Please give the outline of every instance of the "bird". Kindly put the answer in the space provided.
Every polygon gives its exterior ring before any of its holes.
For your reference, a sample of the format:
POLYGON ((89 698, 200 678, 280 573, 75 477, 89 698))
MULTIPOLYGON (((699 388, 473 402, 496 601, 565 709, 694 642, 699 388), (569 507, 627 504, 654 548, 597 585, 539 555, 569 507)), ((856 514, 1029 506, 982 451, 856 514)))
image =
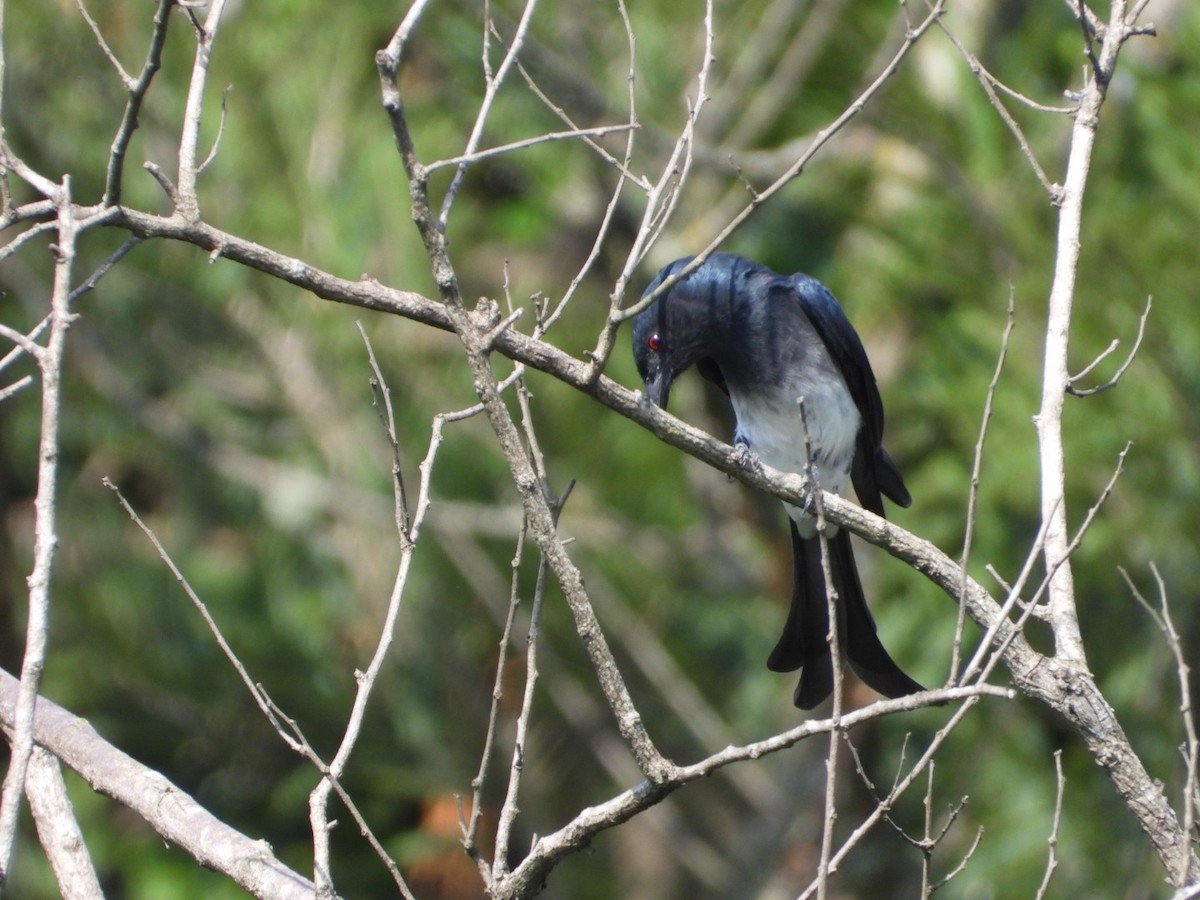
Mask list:
MULTIPOLYGON (((670 286, 633 318, 633 355, 644 386, 644 400, 666 410, 673 381, 692 367, 727 395, 736 419, 734 444, 745 465, 765 463, 779 470, 805 474, 824 490, 843 495, 851 483, 862 507, 884 516, 883 496, 906 509, 912 500, 897 467, 882 445, 885 412, 864 346, 833 294, 819 280, 803 274, 783 275, 734 253, 714 253, 670 286)), ((812 710, 833 692, 829 610, 817 519, 813 508, 786 503, 795 569, 790 606, 781 637, 768 657, 767 667, 774 672, 801 671, 792 702, 802 710, 812 710)), ((847 530, 826 523, 828 555, 837 597, 838 631, 846 661, 864 683, 886 697, 896 698, 924 690, 890 656, 881 641, 865 599, 847 530)), ((684 270, 695 257, 684 257, 664 267, 646 289, 643 300, 684 270)))

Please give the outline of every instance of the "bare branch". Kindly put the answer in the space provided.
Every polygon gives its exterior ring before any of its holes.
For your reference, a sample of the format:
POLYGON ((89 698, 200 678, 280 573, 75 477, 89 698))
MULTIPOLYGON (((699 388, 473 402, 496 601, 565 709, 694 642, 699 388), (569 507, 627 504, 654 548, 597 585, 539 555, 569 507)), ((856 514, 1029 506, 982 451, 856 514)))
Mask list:
POLYGON ((27 771, 26 791, 41 845, 53 870, 60 894, 66 900, 103 900, 103 894, 69 798, 57 758, 41 746, 35 746, 27 771))
POLYGON ((522 774, 524 770, 524 756, 528 741, 532 707, 538 677, 537 652, 539 626, 548 578, 548 564, 543 556, 539 561, 533 602, 526 641, 526 677, 521 709, 517 719, 510 766, 508 786, 501 809, 496 835, 496 849, 493 862, 493 881, 505 878, 509 871, 508 854, 513 827, 518 810, 518 800, 522 774))
MULTIPOLYGON (((877 76, 839 116, 816 134, 803 153, 769 186, 755 193, 750 201, 689 264, 657 288, 654 293, 623 309, 616 310, 609 316, 612 327, 635 316, 697 268, 714 252, 763 204, 799 175, 820 149, 851 120, 858 114, 898 69, 901 63, 911 49, 941 15, 944 10, 944 0, 936 0, 925 19, 906 33, 901 46, 877 76)), ((607 355, 596 350, 589 355, 594 359, 606 359, 607 355)))
POLYGON ((489 32, 488 26, 485 22, 485 93, 479 107, 475 122, 453 179, 444 196, 438 222, 441 231, 445 231, 450 210, 464 179, 470 160, 477 152, 484 128, 496 96, 512 68, 524 44, 536 5, 538 0, 527 0, 515 34, 500 66, 494 75, 486 70, 487 59, 486 37, 489 32))
POLYGON ((19 379, 15 382, 0 390, 0 402, 9 398, 32 384, 33 380, 32 376, 26 375, 19 379))
POLYGON ((401 896, 409 900, 415 900, 409 890, 397 865, 380 842, 353 800, 345 790, 338 779, 334 778, 325 762, 313 748, 296 721, 290 717, 267 696, 262 685, 258 683, 257 690, 262 691, 273 713, 286 727, 291 733, 299 747, 299 754, 312 764, 325 780, 332 784, 333 789, 351 814, 361 834, 365 837, 372 849, 388 869, 401 896))
MULTIPOLYGON (((633 129, 641 128, 636 113, 636 104, 634 99, 636 43, 624 0, 618 0, 618 7, 625 28, 630 57, 630 63, 627 83, 629 96, 628 117, 633 129)), ((622 178, 628 180, 644 191, 650 191, 653 187, 647 178, 631 171, 629 167, 631 155, 628 142, 624 161, 618 159, 593 140, 585 136, 584 141, 605 162, 620 172, 622 178)), ((558 118, 573 130, 581 128, 572 116, 546 93, 523 64, 518 59, 517 68, 531 92, 558 118)))
POLYGON ((696 97, 689 104, 688 116, 661 177, 648 196, 641 227, 627 256, 626 263, 613 292, 614 309, 618 306, 623 296, 625 286, 649 249, 665 229, 680 198, 693 162, 697 129, 701 112, 709 100, 708 85, 715 56, 714 51, 715 36, 712 1, 706 0, 704 19, 704 37, 703 56, 696 82, 696 97))
POLYGON ((199 613, 221 650, 244 684, 259 708, 280 737, 296 752, 301 752, 302 747, 275 713, 277 708, 260 684, 254 680, 229 643, 205 604, 151 528, 141 518, 115 484, 105 476, 101 482, 113 492, 125 512, 153 545, 158 555, 199 613))
MULTIPOLYGON (((636 67, 636 42, 631 20, 624 0, 618 0, 618 7, 625 31, 629 56, 629 65, 627 78, 628 118, 632 128, 628 132, 623 160, 617 160, 593 142, 589 144, 619 170, 620 175, 610 197, 588 256, 551 313, 542 320, 534 335, 540 337, 566 309, 567 305, 599 257, 614 220, 627 179, 648 193, 652 188, 648 180, 643 177, 634 175, 629 171, 634 152, 636 129, 640 126, 638 121, 635 89, 636 67)), ((535 92, 549 104, 548 100, 527 77, 535 92)))
MULTIPOLYGON (((597 339, 594 349, 586 353, 592 363, 591 376, 593 380, 601 374, 614 347, 616 331, 621 322, 635 314, 621 309, 625 291, 633 273, 662 233, 680 199, 694 156, 697 126, 701 110, 708 100, 707 86, 713 61, 714 30, 712 0, 706 0, 704 24, 705 30, 704 54, 697 79, 697 97, 690 105, 687 118, 661 176, 649 192, 641 224, 626 258, 626 262, 612 292, 609 316, 597 339)), ((710 246, 674 277, 667 279, 654 293, 654 298, 644 298, 635 308, 643 308, 704 262, 715 248, 710 246)))
POLYGON ((13 728, 10 759, 0 798, 0 884, 7 880, 16 834, 18 816, 34 739, 34 711, 45 660, 49 621, 51 575, 57 546, 57 495, 62 376, 67 331, 73 320, 68 303, 79 226, 72 201, 70 177, 65 175, 61 187, 55 191, 58 232, 53 283, 50 299, 49 334, 45 348, 34 354, 40 370, 42 393, 34 531, 33 568, 28 578, 28 602, 24 651, 13 728))
MULTIPOLYGON (((989 427, 995 395, 1006 358, 1011 334, 1015 323, 1014 308, 1014 294, 1010 285, 1005 327, 1002 334, 997 362, 986 393, 979 434, 975 447, 968 496, 966 520, 960 566, 963 574, 962 596, 966 589, 965 583, 976 524, 976 505, 980 484, 983 450, 989 427)), ((960 599, 950 666, 951 679, 958 672, 966 613, 965 605, 960 599)))
POLYGON ((173 206, 178 207, 179 201, 179 194, 176 186, 157 164, 149 161, 143 163, 144 169, 158 182, 171 202, 173 206))
MULTIPOLYGON (((402 538, 400 559, 375 651, 365 671, 356 671, 357 690, 340 744, 321 781, 310 795, 309 806, 314 845, 314 878, 319 898, 332 897, 334 893, 330 866, 328 804, 329 795, 341 778, 358 739, 366 713, 367 705, 393 640, 403 597, 416 548, 418 530, 428 504, 428 484, 432 469, 434 448, 431 443, 431 454, 421 466, 421 482, 419 494, 426 498, 424 508, 419 502, 406 543, 402 538)), ((404 896, 412 897, 401 878, 398 883, 404 896)), ((397 504, 403 502, 397 493, 397 504)), ((376 367, 376 377, 382 377, 376 367)))
POLYGON ((409 176, 413 219, 424 244, 432 272, 443 298, 440 313, 462 342, 475 387, 519 493, 534 538, 562 588, 584 644, 616 721, 643 773, 654 778, 667 764, 655 747, 635 706, 588 600, 581 572, 571 559, 556 531, 550 498, 523 447, 511 414, 500 397, 489 354, 513 340, 525 339, 514 329, 505 329, 498 335, 491 334, 499 312, 480 309, 480 316, 465 310, 453 264, 448 255, 444 229, 433 216, 429 202, 427 174, 416 156, 396 82, 395 59, 383 52, 376 55, 385 112, 389 115, 405 169, 409 176))
POLYGON ((971 844, 958 863, 947 875, 930 886, 929 890, 930 896, 934 892, 945 886, 953 879, 964 871, 981 844, 984 833, 984 826, 979 826, 971 844))
MULTIPOLYGON (((831 870, 836 869, 850 852, 879 821, 887 816, 895 802, 920 776, 932 762, 936 754, 948 737, 984 694, 996 696, 1009 696, 999 689, 985 685, 979 685, 981 695, 964 697, 964 701, 954 712, 948 721, 938 730, 930 744, 913 765, 908 774, 897 779, 886 796, 876 799, 875 809, 858 824, 832 857, 829 863, 831 870)), ((955 688, 946 688, 913 695, 906 699, 915 699, 921 701, 961 689, 955 688)), ((881 701, 864 708, 869 711, 898 701, 881 701)), ((842 723, 848 728, 854 713, 845 716, 842 723)), ((809 895, 820 884, 814 884, 801 897, 809 895)))
POLYGON ((480 151, 431 163, 426 168, 426 172, 432 174, 440 169, 456 166, 464 166, 543 144, 557 141, 597 137, 632 130, 636 125, 610 125, 548 133, 480 151))
POLYGON ((1043 878, 1036 896, 1036 900, 1042 900, 1046 895, 1052 876, 1058 865, 1056 853, 1066 783, 1062 765, 1062 750, 1056 750, 1054 754, 1057 786, 1055 807, 1051 833, 1048 839, 1048 852, 1046 868, 1043 878))
POLYGON ((372 345, 360 321, 357 326, 365 345, 372 374, 371 383, 374 404, 382 422, 392 457, 392 474, 394 517, 402 549, 411 544, 410 534, 412 527, 402 470, 399 442, 396 431, 396 425, 390 390, 384 378, 372 345))
MULTIPOLYGON (((106 177, 104 204, 111 206, 121 203, 123 169, 126 153, 133 134, 137 127, 140 110, 153 78, 161 66, 162 51, 165 45, 170 10, 175 0, 159 0, 147 56, 136 83, 129 77, 113 57, 114 62, 128 91, 129 95, 120 125, 112 143, 106 177)), ((102 47, 107 48, 97 29, 93 26, 102 47)), ((84 3, 79 0, 81 11, 84 3)))
MULTIPOLYGON (((468 855, 477 863, 486 889, 491 887, 494 872, 501 877, 507 870, 507 853, 509 836, 516 811, 516 790, 514 782, 519 778, 520 764, 524 746, 524 733, 519 734, 514 746, 509 792, 505 802, 506 815, 502 811, 496 836, 496 849, 491 869, 480 856, 478 845, 478 829, 482 817, 483 795, 487 774, 493 758, 507 658, 517 611, 520 603, 519 572, 527 530, 527 524, 523 522, 517 536, 517 546, 512 562, 509 602, 498 650, 491 702, 478 773, 472 781, 472 803, 469 824, 463 822, 463 845, 468 855)), ((528 652, 533 653, 533 629, 531 625, 528 652)), ((539 580, 543 575, 539 569, 539 580)))
POLYGON ((179 151, 178 180, 178 212, 186 218, 192 220, 198 219, 200 214, 196 186, 199 170, 197 159, 204 99, 210 56, 227 0, 213 0, 204 23, 197 33, 197 47, 185 106, 179 151))
MULTIPOLYGON (((12 211, 12 199, 6 163, 9 152, 3 124, 3 118, 0 116, 0 216, 7 220, 12 211)), ((0 105, 2 105, 4 94, 4 87, 6 83, 7 57, 5 50, 4 6, 0 3, 0 105)))
POLYGON ((1078 3, 1087 52, 1092 61, 1093 72, 1084 85, 1077 115, 1073 119, 1070 148, 1059 210, 1054 276, 1049 295, 1041 405, 1035 420, 1039 444, 1042 518, 1048 523, 1044 553, 1046 570, 1053 573, 1049 586, 1048 618, 1053 626, 1057 655, 1064 663, 1086 669, 1087 662, 1077 616, 1072 567, 1067 555, 1068 538, 1062 417, 1064 396, 1071 383, 1067 367, 1070 326, 1079 261, 1083 202, 1100 113, 1123 39, 1125 0, 1111 0, 1109 27, 1104 31, 1099 56, 1094 55, 1094 24, 1089 21, 1083 2, 1078 3))
MULTIPOLYGON (((694 764, 668 767, 659 772, 657 778, 644 780, 609 800, 580 811, 573 820, 555 832, 537 837, 529 854, 502 884, 493 884, 493 896, 499 900, 521 897, 532 885, 539 885, 546 874, 561 858, 586 846, 602 831, 620 824, 691 781, 711 776, 717 770, 746 759, 758 759, 767 754, 781 751, 815 735, 848 729, 881 716, 941 703, 964 701, 951 719, 955 724, 979 698, 986 696, 1012 698, 1011 691, 988 685, 945 688, 888 700, 882 700, 844 714, 838 719, 810 719, 784 732, 751 744, 728 747, 694 764)), ((881 807, 859 828, 852 840, 856 843, 884 813, 881 807)), ((916 775, 899 781, 892 793, 893 797, 903 793, 916 775)), ((847 851, 843 849, 831 859, 831 870, 839 864, 847 851)), ((926 759, 913 773, 925 771, 926 759)))
MULTIPOLYGON (((8 340, 15 344, 16 348, 7 355, 4 360, 5 365, 9 364, 17 355, 20 350, 26 353, 40 363, 45 359, 47 350, 35 342, 32 337, 27 336, 5 324, 0 323, 0 337, 8 340)), ((32 334, 36 335, 52 320, 48 317, 36 326, 32 334)))
MULTIPOLYGON (((827 614, 829 629, 825 639, 829 645, 833 682, 831 718, 835 723, 840 719, 843 705, 842 658, 839 636, 838 592, 834 582, 828 542, 828 531, 811 434, 808 427, 805 399, 801 397, 796 401, 804 441, 806 465, 810 474, 817 533, 820 545, 822 574, 825 583, 827 614)), ((824 812, 821 845, 816 878, 817 897, 824 900, 831 871, 830 864, 836 818, 837 776, 838 753, 842 731, 834 729, 829 732, 824 790, 824 812)))
POLYGON ((135 83, 133 78, 127 73, 104 37, 98 25, 88 12, 83 0, 76 0, 80 12, 92 32, 99 46, 120 77, 126 89, 132 91, 135 83))
MULTIPOLYGON (((1127 444, 1120 453, 1112 475, 1067 546, 1065 559, 1069 559, 1081 543, 1083 538, 1111 493, 1124 469, 1124 463, 1132 444, 1127 444)), ((1003 616, 1007 619, 1008 612, 1018 597, 1036 555, 1043 548, 1047 527, 1044 519, 1041 528, 1019 579, 1012 589, 1003 609, 1003 616)), ((1029 616, 1038 612, 1041 597, 1047 592, 1056 572, 1051 568, 1015 624, 1018 631, 1023 628, 1029 616)), ((1003 640, 980 670, 979 679, 986 679, 999 663, 1005 648, 1003 640)), ((988 645, 982 641, 967 671, 981 664, 982 656, 988 645)), ((1047 608, 1041 618, 1049 618, 1052 612, 1047 608)), ((994 633, 990 628, 985 638, 991 637, 994 633)), ((1055 659, 1062 659, 1061 655, 1056 655, 1055 659)))
POLYGON ((986 70, 975 55, 970 52, 940 19, 938 26, 960 53, 979 82, 992 106, 1013 135, 1039 181, 1054 205, 1062 201, 1062 188, 1050 181, 1032 149, 1022 129, 1001 101, 996 92, 997 86, 1009 95, 1034 108, 1044 112, 1073 113, 1075 108, 1053 108, 1038 104, 1006 86, 986 70))
POLYGON ((1143 340, 1147 320, 1151 310, 1152 298, 1148 298, 1145 309, 1139 320, 1138 332, 1134 344, 1125 360, 1109 381, 1096 387, 1087 389, 1079 389, 1074 387, 1075 383, 1085 377, 1105 358, 1118 347, 1120 341, 1114 340, 1110 346, 1082 371, 1068 379, 1067 392, 1076 397, 1086 397, 1109 389, 1115 386, 1132 363, 1140 347, 1143 340))
MULTIPOLYGON (((1186 834, 1192 834, 1196 824, 1197 813, 1198 769, 1200 765, 1200 739, 1198 739, 1191 697, 1190 667, 1187 662, 1181 638, 1176 629, 1170 612, 1166 588, 1157 566, 1152 563, 1151 569, 1155 579, 1159 597, 1159 610, 1155 609, 1141 593, 1123 567, 1119 570, 1134 597, 1147 612, 1161 631, 1174 657, 1180 695, 1179 713, 1184 726, 1185 740, 1183 747, 1185 763, 1185 781, 1183 795, 1183 829, 1186 834)), ((1189 871, 1182 864, 1175 876, 1178 885, 1189 884, 1189 871)))
POLYGON ((222 94, 217 132, 210 149, 204 160, 200 163, 197 169, 197 175, 202 174, 215 159, 223 136, 227 115, 227 98, 232 89, 232 85, 227 85, 222 94))
POLYGON ((135 234, 128 238, 86 279, 70 292, 69 302, 73 304, 80 297, 93 290, 102 278, 133 249, 141 243, 143 239, 135 234))
MULTIPOLYGON (((996 625, 1000 642, 1006 646, 1004 660, 1022 689, 1061 712, 1093 753, 1114 754, 1120 764, 1106 769, 1118 791, 1150 836, 1164 862, 1190 853, 1180 831, 1162 826, 1173 818, 1169 807, 1132 751, 1114 718, 1102 714, 1107 707, 1087 673, 1049 664, 1018 635, 1012 625, 997 618, 999 607, 983 587, 970 580, 963 600, 970 616, 986 628, 996 625)), ((661 439, 747 484, 793 502, 803 502, 806 487, 801 477, 766 469, 759 473, 741 469, 735 449, 663 412, 639 401, 639 395, 602 376, 595 378, 592 367, 547 343, 509 328, 492 343, 492 350, 547 373, 647 429, 661 439)), ((412 292, 389 289, 369 279, 349 281, 200 222, 191 223, 122 209, 116 224, 141 235, 185 241, 294 284, 322 298, 400 315, 447 331, 455 328, 448 305, 412 292)), ((937 548, 831 494, 824 498, 827 517, 917 568, 956 599, 962 594, 961 569, 937 548)), ((387 56, 381 53, 381 80, 385 101, 406 165, 413 162, 419 194, 420 170, 407 131, 387 56)), ((441 289, 453 291, 453 273, 434 261, 432 268, 441 289)), ((562 572, 572 572, 568 561, 562 561, 562 572)), ((567 593, 575 601, 583 594, 567 593)))
POLYGON ((27 243, 37 237, 56 230, 58 224, 54 219, 34 224, 0 248, 0 261, 7 259, 18 251, 27 243))
MULTIPOLYGON (((33 738, 81 776, 95 791, 107 795, 132 810, 168 841, 179 846, 209 870, 221 872, 252 895, 263 900, 313 900, 314 885, 276 859, 266 841, 252 840, 219 820, 161 774, 141 764, 101 738, 89 722, 43 698, 38 698, 33 738)), ((13 734, 20 690, 18 680, 0 670, 0 722, 7 734, 13 734)))

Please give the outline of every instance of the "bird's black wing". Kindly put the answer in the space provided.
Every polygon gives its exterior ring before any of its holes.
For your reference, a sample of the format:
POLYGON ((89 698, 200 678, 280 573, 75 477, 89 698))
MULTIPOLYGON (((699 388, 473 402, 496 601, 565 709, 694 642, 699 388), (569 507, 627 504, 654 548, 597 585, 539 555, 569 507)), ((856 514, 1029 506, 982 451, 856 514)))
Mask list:
POLYGON ((729 390, 723 374, 721 370, 715 361, 708 356, 699 360, 696 365, 697 370, 702 377, 718 386, 728 397, 729 390))
POLYGON ((911 504, 911 498, 895 465, 882 446, 884 419, 882 402, 868 358, 860 339, 833 294, 820 282, 806 275, 796 274, 786 280, 843 377, 862 418, 851 475, 861 505, 879 515, 883 515, 881 493, 904 508, 911 504))

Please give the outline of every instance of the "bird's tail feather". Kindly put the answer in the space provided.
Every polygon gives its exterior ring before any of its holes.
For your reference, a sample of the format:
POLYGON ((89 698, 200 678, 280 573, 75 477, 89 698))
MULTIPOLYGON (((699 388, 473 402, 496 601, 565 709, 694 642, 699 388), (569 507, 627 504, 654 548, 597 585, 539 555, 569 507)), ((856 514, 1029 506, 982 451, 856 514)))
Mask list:
POLYGON ((794 521, 789 520, 793 551, 794 573, 791 603, 782 634, 768 660, 768 668, 777 672, 787 672, 801 669, 801 677, 794 696, 794 704, 802 709, 811 709, 824 700, 833 690, 833 670, 830 648, 827 638, 829 627, 828 610, 819 539, 801 539, 794 521))
POLYGON ((886 697, 895 698, 922 691, 924 687, 907 675, 890 656, 878 637, 875 623, 867 605, 859 578, 848 531, 842 530, 829 541, 832 566, 842 601, 841 607, 844 624, 842 631, 847 660, 860 679, 870 687, 886 697))
MULTIPOLYGON (((768 660, 768 669, 779 672, 803 670, 793 698, 796 706, 808 710, 821 703, 833 690, 833 668, 828 636, 829 628, 828 609, 819 538, 801 539, 794 522, 790 522, 794 564, 793 597, 783 632, 768 660)), ((879 639, 861 587, 848 533, 843 529, 828 540, 831 569, 841 602, 838 606, 839 632, 849 664, 866 684, 886 697, 897 697, 923 690, 922 686, 905 674, 888 654, 879 639)))

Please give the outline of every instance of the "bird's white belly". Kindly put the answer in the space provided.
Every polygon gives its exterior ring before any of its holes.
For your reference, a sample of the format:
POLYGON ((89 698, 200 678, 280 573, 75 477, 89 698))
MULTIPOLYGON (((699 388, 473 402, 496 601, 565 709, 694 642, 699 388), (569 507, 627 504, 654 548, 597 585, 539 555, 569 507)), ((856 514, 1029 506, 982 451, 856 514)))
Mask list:
MULTIPOLYGON (((801 416, 801 402, 817 479, 822 489, 843 495, 847 488, 861 417, 845 384, 839 380, 834 384, 799 385, 795 390, 777 392, 771 399, 755 397, 751 400, 732 391, 731 399, 737 419, 737 431, 763 463, 778 469, 806 475, 810 474, 801 416)), ((814 531, 815 525, 812 515, 799 507, 785 503, 788 512, 806 537, 814 531)))

